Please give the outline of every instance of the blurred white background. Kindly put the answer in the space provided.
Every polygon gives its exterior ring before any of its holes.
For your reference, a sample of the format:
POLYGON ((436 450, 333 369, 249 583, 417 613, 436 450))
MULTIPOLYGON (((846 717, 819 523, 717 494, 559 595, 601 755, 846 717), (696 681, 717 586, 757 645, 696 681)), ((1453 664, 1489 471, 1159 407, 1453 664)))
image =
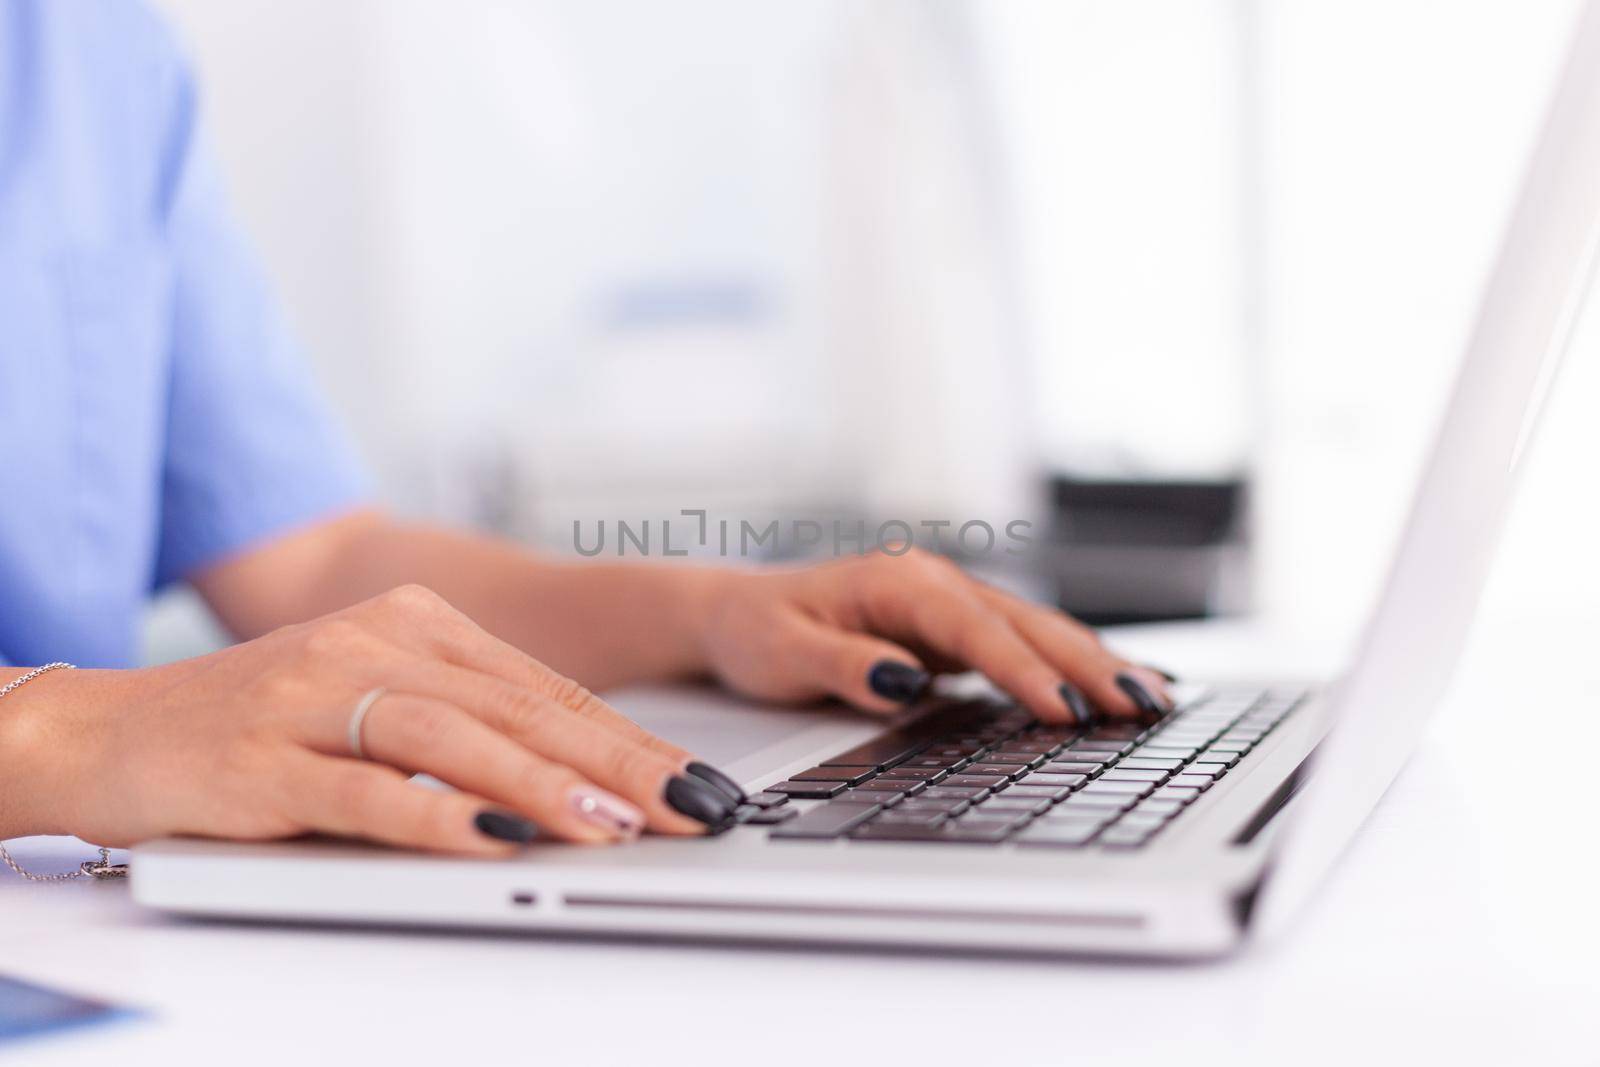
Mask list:
MULTIPOLYGON (((745 0, 538 2, 383 0, 163 0, 200 69, 211 135, 308 355, 359 437, 388 500, 407 511, 496 527, 536 543, 569 549, 572 520, 672 514, 687 506, 733 515, 832 513, 999 519, 1036 514, 1045 472, 1142 477, 1252 476, 1257 608, 1323 626, 1356 620, 1373 590, 1492 254, 1573 13, 1569 0, 1430 2, 1426 0, 1039 0, 752 3, 745 0)), ((1538 450, 1496 595, 1543 612, 1600 596, 1592 545, 1600 327, 1585 324, 1538 450)))

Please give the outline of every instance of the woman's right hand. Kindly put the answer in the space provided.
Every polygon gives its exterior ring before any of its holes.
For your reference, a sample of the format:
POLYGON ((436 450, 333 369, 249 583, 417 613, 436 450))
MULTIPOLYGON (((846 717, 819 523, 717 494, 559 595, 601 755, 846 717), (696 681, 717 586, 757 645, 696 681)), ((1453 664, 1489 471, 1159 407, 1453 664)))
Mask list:
POLYGON ((29 683, 0 702, 0 750, 7 765, 0 791, 9 832, 69 833, 100 845, 121 846, 169 834, 259 840, 320 832, 433 851, 485 855, 507 854, 534 832, 574 842, 607 843, 630 839, 646 828, 669 834, 698 834, 727 820, 738 789, 682 750, 644 731, 578 685, 484 631, 427 589, 403 587, 348 609, 203 657, 162 667, 125 671, 57 671, 29 683), (375 687, 385 687, 361 724, 362 760, 354 757, 347 733, 357 702, 375 687), (450 792, 408 781, 420 771, 454 787, 450 792))

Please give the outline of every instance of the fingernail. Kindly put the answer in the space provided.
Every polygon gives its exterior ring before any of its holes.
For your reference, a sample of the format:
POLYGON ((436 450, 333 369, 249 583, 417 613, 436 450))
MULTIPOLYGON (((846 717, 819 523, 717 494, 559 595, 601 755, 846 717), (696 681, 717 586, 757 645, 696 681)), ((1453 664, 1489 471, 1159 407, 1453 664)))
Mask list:
POLYGON ((474 818, 474 825, 478 831, 486 836, 500 840, 518 843, 528 843, 538 836, 537 826, 530 821, 509 812, 490 810, 483 810, 474 818))
POLYGON ((1145 669, 1152 671, 1169 683, 1177 683, 1179 680, 1177 676, 1161 668, 1148 664, 1144 664, 1145 669))
POLYGON ((678 775, 668 780, 663 796, 668 805, 680 813, 713 828, 723 825, 730 819, 736 805, 719 790, 697 778, 678 775))
POLYGON ((580 818, 626 837, 635 837, 640 833, 644 824, 644 815, 630 804, 618 797, 600 790, 581 786, 572 790, 569 796, 569 803, 572 809, 580 818))
POLYGON ((1059 688, 1060 695, 1074 717, 1075 722, 1079 725, 1088 726, 1093 722, 1094 716, 1083 694, 1073 684, 1064 682, 1059 688))
POLYGON ((887 699, 902 703, 909 703, 921 695, 931 680, 928 672, 912 665, 892 660, 881 660, 870 669, 868 677, 869 686, 874 693, 887 699))
POLYGON ((1138 679, 1127 673, 1119 673, 1115 679, 1116 684, 1135 704, 1140 711, 1147 715, 1159 717, 1166 712, 1163 707, 1138 679))
POLYGON ((746 793, 736 781, 716 768, 700 761, 692 761, 686 765, 685 772, 709 784, 720 791, 736 804, 743 804, 747 799, 746 793))

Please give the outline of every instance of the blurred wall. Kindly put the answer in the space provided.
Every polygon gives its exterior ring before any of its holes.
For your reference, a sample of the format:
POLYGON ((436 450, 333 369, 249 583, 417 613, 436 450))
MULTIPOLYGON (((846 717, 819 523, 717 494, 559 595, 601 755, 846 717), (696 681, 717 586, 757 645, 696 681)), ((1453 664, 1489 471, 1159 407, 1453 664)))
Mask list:
MULTIPOLYGON (((993 512, 1030 509, 1029 478, 1043 468, 1204 475, 1240 466, 1254 474, 1259 602, 1268 611, 1350 622, 1368 603, 1472 310, 1570 19, 1571 0, 1406 0, 883 2, 465 3, 163 0, 198 58, 211 126, 238 199, 322 375, 367 448, 390 499, 411 510, 499 527, 560 546, 568 518, 682 508, 993 512)), ((1538 451, 1541 490, 1584 479, 1595 431, 1569 415, 1560 446, 1538 451)), ((1524 587, 1600 590, 1568 560, 1523 573, 1524 587)), ((1574 550, 1575 527, 1546 532, 1574 550)))

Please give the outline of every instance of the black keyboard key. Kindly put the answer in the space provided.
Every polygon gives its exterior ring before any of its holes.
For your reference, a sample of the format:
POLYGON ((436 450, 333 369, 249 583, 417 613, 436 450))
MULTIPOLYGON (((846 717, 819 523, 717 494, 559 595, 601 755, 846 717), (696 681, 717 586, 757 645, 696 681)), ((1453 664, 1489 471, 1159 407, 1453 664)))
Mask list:
POLYGON ((792 806, 769 808, 756 808, 752 806, 750 813, 742 818, 738 818, 739 812, 744 810, 744 806, 736 810, 736 818, 742 823, 752 825, 773 825, 781 823, 795 817, 799 814, 798 809, 792 806))
POLYGON ((761 808, 773 808, 787 803, 789 798, 787 794, 769 791, 756 793, 748 798, 748 803, 761 808))
POLYGON ((923 827, 887 824, 875 820, 853 832, 852 839, 860 841, 883 842, 938 843, 968 843, 972 844, 995 843, 1004 840, 1008 833, 1005 829, 957 831, 953 824, 947 823, 934 827, 923 827))
POLYGON ((967 762, 966 757, 943 757, 922 755, 915 757, 898 765, 889 772, 902 775, 908 771, 926 771, 935 772, 948 771, 967 762))
POLYGON ((1020 846, 1069 848, 1082 846, 1091 842, 1101 831, 1101 825, 1081 821, 1055 822, 1041 819, 1029 825, 1014 837, 1014 843, 1020 846))
POLYGON ((879 793, 904 796, 914 796, 928 787, 926 783, 912 779, 895 779, 877 778, 862 783, 849 792, 854 793, 879 793))
POLYGON ((782 793, 792 798, 813 799, 826 799, 835 796, 847 788, 845 783, 836 781, 784 781, 766 787, 767 792, 782 793))
POLYGON ((943 839, 945 825, 927 826, 909 825, 873 820, 855 831, 851 836, 852 840, 878 842, 936 842, 943 839))
POLYGON ((1100 834, 1095 844, 1111 848, 1136 848, 1146 843, 1152 834, 1148 831, 1138 828, 1125 828, 1118 825, 1114 825, 1100 834))
POLYGON ((1131 743, 1108 741, 1080 741, 1070 744, 1064 751, 1067 756, 1079 753, 1105 753, 1113 756, 1126 753, 1134 747, 1131 743))
MULTIPOLYGON (((1132 807, 1139 801, 1140 797, 1128 794, 1108 793, 1089 794, 1080 792, 1068 798, 1060 804, 1056 810, 1063 812, 1073 812, 1082 809, 1103 809, 1122 810, 1132 807)), ((1194 792, 1189 789, 1182 792, 1194 792)))
POLYGON ((769 838, 784 839, 824 839, 838 837, 865 823, 882 809, 876 805, 857 803, 836 802, 816 807, 770 832, 769 838))
POLYGON ((823 762, 821 766, 873 766, 887 768, 916 754, 928 745, 933 738, 908 731, 891 731, 823 762))
POLYGON ((891 769, 879 776, 883 779, 894 779, 899 778, 920 780, 931 783, 943 779, 949 772, 944 768, 915 768, 902 765, 891 769))
POLYGON ((991 814, 985 808, 974 808, 962 816, 950 820, 950 825, 962 830, 989 829, 1011 831, 1035 817, 1011 811, 997 811, 991 814))
POLYGON ((833 798, 833 803, 873 804, 885 808, 901 803, 907 797, 907 793, 878 790, 869 790, 858 787, 846 791, 833 798))
POLYGON ((958 799, 970 801, 980 799, 990 794, 990 790, 986 788, 973 788, 951 787, 941 785, 928 788, 921 796, 928 799, 958 799))
POLYGON ((960 744, 954 744, 942 742, 936 742, 912 760, 925 758, 936 759, 966 758, 987 750, 989 746, 985 743, 975 742, 960 744))
POLYGON ((994 775, 961 773, 949 777, 941 782, 941 786, 981 788, 996 791, 1006 788, 1010 783, 1010 779, 1004 776, 994 775))
POLYGON ((1037 755, 1051 755, 1061 747, 1059 742, 1028 740, 1016 740, 1007 743, 1007 751, 1026 753, 1037 755))
POLYGON ((1105 826, 1122 816, 1123 812, 1121 808, 1094 808, 1088 807, 1072 808, 1064 805, 1057 807, 1035 821, 1058 825, 1075 823, 1105 826))
POLYGON ((829 767, 824 766, 811 769, 790 776, 790 781, 840 781, 848 785, 855 785, 877 774, 876 769, 841 766, 829 767))
POLYGON ((970 814, 959 819, 951 821, 940 828, 944 834, 944 840, 968 843, 997 843, 1004 840, 1012 831, 1014 825, 994 820, 974 820, 970 814))
POLYGON ((1040 786, 1032 784, 1030 780, 1025 780, 1006 791, 1004 795, 1007 799, 1030 798, 1037 798, 1049 800, 1053 802, 1064 799, 1071 794, 1071 788, 1063 786, 1040 786))
POLYGON ((1100 762, 1088 762, 1074 761, 1072 762, 1054 762, 1048 763, 1041 769, 1048 773, 1058 773, 1086 775, 1099 774, 1107 765, 1100 762))
POLYGON ((1119 769, 1130 770, 1157 770, 1176 771, 1184 765, 1184 761, 1180 759, 1162 759, 1144 758, 1131 756, 1114 765, 1119 769))
POLYGON ((1034 768, 1044 765, 1048 759, 1047 755, 1024 752, 1010 751, 996 751, 988 754, 981 762, 985 764, 996 764, 1019 765, 1025 768, 1034 768))
POLYGON ((1005 780, 1012 780, 1022 777, 1030 768, 1025 765, 991 762, 975 762, 962 771, 962 776, 985 775, 993 775, 1005 780))
POLYGON ((1152 783, 1140 782, 1108 781, 1104 775, 1087 784, 1079 791, 1080 795, 1126 795, 1140 797, 1146 796, 1157 787, 1152 783))
POLYGON ((990 798, 982 802, 978 810, 986 814, 1001 812, 1011 814, 1039 815, 1051 809, 1052 801, 1046 798, 1014 797, 1008 790, 1007 794, 990 798))
POLYGON ((956 815, 967 810, 972 806, 972 801, 965 799, 929 799, 920 797, 904 801, 895 809, 898 813, 919 812, 935 812, 948 815, 956 815))
POLYGON ((1131 810, 1136 813, 1160 815, 1164 818, 1174 815, 1185 806, 1184 802, 1153 796, 1142 801, 1131 810))
POLYGON ((1199 751, 1198 747, 1177 747, 1150 745, 1142 745, 1129 754, 1129 758, 1174 759, 1185 761, 1194 757, 1199 751))
POLYGON ((884 812, 871 821, 872 825, 911 827, 931 829, 938 826, 949 818, 945 812, 929 811, 908 812, 896 810, 884 812))
POLYGON ((1087 780, 1086 776, 1079 774, 1064 774, 1039 771, 1026 776, 1018 782, 1016 787, 1025 786, 1042 787, 1055 787, 1076 788, 1084 785, 1087 780))
POLYGON ((1170 776, 1171 772, 1159 770, 1126 769, 1116 766, 1105 772, 1097 781, 1137 781, 1155 783, 1160 783, 1170 776))

